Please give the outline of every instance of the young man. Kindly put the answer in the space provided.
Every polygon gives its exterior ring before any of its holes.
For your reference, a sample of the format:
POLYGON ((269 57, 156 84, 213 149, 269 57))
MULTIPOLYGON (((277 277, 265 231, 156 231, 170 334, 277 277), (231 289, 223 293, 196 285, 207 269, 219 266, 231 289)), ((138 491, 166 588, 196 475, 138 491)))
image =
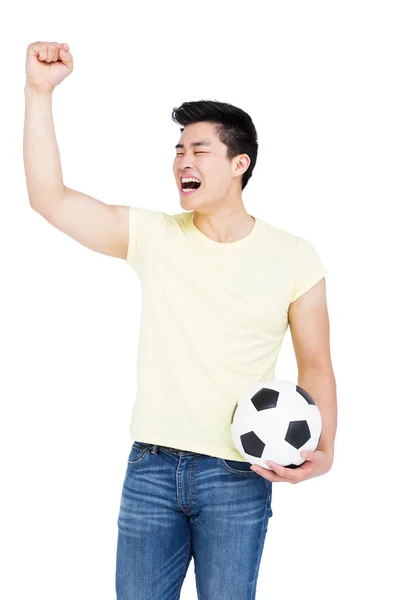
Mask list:
POLYGON ((330 356, 324 267, 310 242, 247 214, 242 201, 242 191, 251 177, 257 159, 257 134, 250 116, 235 106, 214 101, 187 102, 172 112, 173 121, 182 125, 173 168, 183 211, 173 215, 140 207, 108 205, 64 185, 51 112, 51 92, 72 70, 72 57, 66 44, 36 42, 28 47, 24 144, 24 159, 30 205, 53 225, 94 251, 126 260, 139 276, 142 288, 142 313, 139 343, 137 393, 130 426, 132 441, 120 503, 116 572, 117 600, 176 600, 193 556, 198 594, 204 600, 253 600, 268 523, 272 513, 272 482, 285 481, 294 483, 326 473, 331 468, 336 424, 336 387, 330 356), (274 464, 254 470, 236 449, 230 433, 231 414, 238 399, 256 382, 275 378, 275 364, 289 323, 299 370, 298 384, 315 398, 323 418, 323 431, 317 451, 305 453, 306 462, 298 469, 287 469, 274 464))

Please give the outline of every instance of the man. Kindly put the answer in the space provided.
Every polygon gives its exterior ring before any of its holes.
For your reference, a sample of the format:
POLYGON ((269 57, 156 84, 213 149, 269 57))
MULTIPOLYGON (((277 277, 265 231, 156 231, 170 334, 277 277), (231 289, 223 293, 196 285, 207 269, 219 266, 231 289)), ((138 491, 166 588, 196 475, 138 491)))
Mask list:
POLYGON ((48 222, 84 245, 100 253, 126 260, 139 276, 142 288, 142 313, 139 345, 137 391, 130 427, 132 441, 122 493, 118 525, 116 588, 118 600, 171 600, 178 597, 190 560, 194 558, 197 591, 202 600, 253 600, 271 508, 273 481, 297 482, 326 473, 332 466, 336 423, 336 387, 330 356, 324 267, 310 242, 247 214, 241 197, 256 164, 258 146, 255 126, 247 113, 229 104, 212 101, 187 102, 172 112, 173 120, 182 126, 172 169, 184 211, 174 215, 138 207, 109 205, 64 186, 51 112, 51 92, 72 70, 72 57, 66 44, 36 42, 28 47, 24 141, 24 159, 30 203, 48 222), (316 452, 306 452, 304 465, 294 470, 270 463, 270 468, 252 467, 235 448, 230 433, 230 415, 239 397, 257 382, 275 378, 275 364, 289 323, 299 370, 298 383, 315 398, 323 419, 323 432, 316 452))

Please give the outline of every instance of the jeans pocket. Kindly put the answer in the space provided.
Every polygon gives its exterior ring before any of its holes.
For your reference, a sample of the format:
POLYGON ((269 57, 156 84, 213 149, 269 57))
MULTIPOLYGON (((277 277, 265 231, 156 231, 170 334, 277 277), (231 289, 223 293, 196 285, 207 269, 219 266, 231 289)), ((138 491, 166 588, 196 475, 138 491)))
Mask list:
POLYGON ((252 476, 259 474, 249 468, 253 465, 246 461, 239 461, 221 458, 221 463, 226 470, 232 473, 239 475, 243 475, 252 476))
POLYGON ((128 467, 132 466, 136 464, 142 460, 146 456, 150 449, 150 445, 140 442, 134 441, 131 448, 128 459, 128 467))

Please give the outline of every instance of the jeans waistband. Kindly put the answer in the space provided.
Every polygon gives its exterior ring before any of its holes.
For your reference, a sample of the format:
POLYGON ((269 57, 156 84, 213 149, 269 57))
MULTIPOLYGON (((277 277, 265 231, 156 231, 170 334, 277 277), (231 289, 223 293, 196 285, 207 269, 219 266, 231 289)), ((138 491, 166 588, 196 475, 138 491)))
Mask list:
POLYGON ((150 451, 152 454, 156 454, 159 450, 160 449, 164 449, 166 450, 174 453, 181 456, 184 455, 202 455, 199 453, 197 453, 193 451, 189 451, 165 446, 146 443, 146 444, 150 449, 151 447, 150 451))

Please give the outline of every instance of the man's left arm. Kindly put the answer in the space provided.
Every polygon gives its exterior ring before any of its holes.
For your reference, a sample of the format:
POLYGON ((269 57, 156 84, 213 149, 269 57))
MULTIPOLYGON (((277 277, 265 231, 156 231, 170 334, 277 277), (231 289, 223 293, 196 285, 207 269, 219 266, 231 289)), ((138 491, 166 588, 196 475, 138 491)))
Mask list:
POLYGON ((267 460, 270 470, 255 466, 251 468, 272 481, 285 481, 294 483, 326 473, 331 468, 334 457, 334 444, 337 426, 337 409, 336 382, 331 361, 330 348, 330 329, 326 295, 326 283, 324 278, 289 305, 288 315, 290 328, 298 369, 298 385, 307 391, 315 401, 321 414, 322 422, 322 433, 316 450, 302 455, 306 459, 305 463, 296 469, 288 469, 267 460))
POLYGON ((318 407, 322 418, 322 433, 317 449, 326 452, 334 460, 334 444, 337 426, 337 406, 336 383, 332 365, 330 350, 330 326, 327 306, 325 277, 289 306, 289 321, 291 333, 298 369, 298 385, 310 393, 318 407))

